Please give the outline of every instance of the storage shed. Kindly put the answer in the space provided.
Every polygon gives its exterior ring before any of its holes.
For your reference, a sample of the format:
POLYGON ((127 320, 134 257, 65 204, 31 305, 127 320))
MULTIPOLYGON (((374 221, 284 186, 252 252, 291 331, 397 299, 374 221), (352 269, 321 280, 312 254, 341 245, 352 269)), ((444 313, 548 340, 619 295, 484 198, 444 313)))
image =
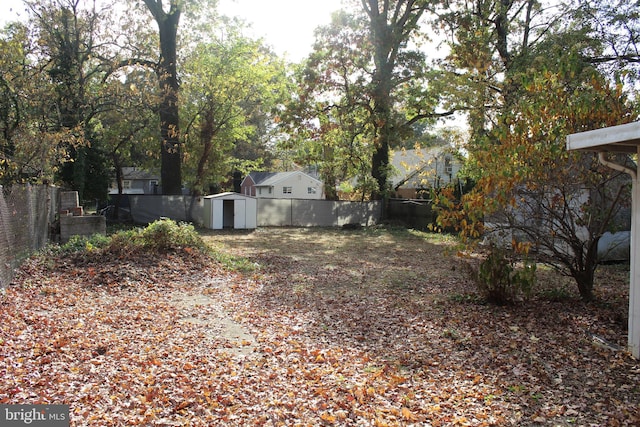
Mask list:
POLYGON ((239 229, 255 229, 257 222, 257 199, 237 193, 228 192, 204 197, 204 227, 212 229, 222 229, 226 228, 239 229))

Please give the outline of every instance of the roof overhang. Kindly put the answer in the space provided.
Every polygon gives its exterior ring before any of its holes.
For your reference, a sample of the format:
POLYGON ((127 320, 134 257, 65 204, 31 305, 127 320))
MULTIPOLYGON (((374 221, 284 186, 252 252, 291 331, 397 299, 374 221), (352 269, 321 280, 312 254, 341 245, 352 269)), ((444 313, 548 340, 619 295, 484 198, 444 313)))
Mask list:
POLYGON ((637 153, 640 146, 640 122, 634 122, 595 130, 572 134, 567 136, 566 145, 567 150, 576 150, 606 152, 618 152, 637 153))

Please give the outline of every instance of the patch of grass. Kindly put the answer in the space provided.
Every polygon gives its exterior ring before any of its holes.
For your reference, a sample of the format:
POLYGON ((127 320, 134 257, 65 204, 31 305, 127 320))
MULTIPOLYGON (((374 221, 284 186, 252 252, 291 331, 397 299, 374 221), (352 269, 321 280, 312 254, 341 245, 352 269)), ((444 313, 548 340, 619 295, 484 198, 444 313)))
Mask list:
POLYGON ((412 229, 407 230, 409 235, 423 239, 431 243, 438 244, 449 244, 453 245, 458 243, 458 238, 454 235, 449 233, 429 232, 412 229))
POLYGON ((453 293, 449 296, 449 300, 458 303, 462 303, 479 304, 485 302, 478 294, 474 293, 453 293))
POLYGON ((450 328, 445 328, 442 333, 442 337, 451 339, 452 340, 456 341, 460 339, 460 335, 458 331, 456 329, 450 328))
POLYGON ((563 286, 564 287, 556 287, 544 289, 539 291, 538 294, 541 299, 556 302, 566 301, 574 298, 573 294, 567 287, 563 286))
POLYGON ((364 367, 364 372, 367 373, 374 374, 379 372, 382 371, 383 367, 376 365, 368 364, 368 365, 364 367))
POLYGON ((230 254, 230 253, 218 250, 211 250, 210 254, 214 260, 218 262, 226 268, 230 270, 239 272, 244 273, 248 273, 256 271, 259 269, 259 265, 256 263, 251 261, 246 258, 241 257, 230 254))

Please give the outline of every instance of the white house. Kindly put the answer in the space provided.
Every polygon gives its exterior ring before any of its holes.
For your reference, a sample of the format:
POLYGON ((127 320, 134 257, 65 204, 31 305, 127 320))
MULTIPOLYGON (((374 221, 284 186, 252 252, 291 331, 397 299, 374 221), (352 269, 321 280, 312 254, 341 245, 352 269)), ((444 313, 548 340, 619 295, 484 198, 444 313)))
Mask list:
POLYGON ((241 182, 241 194, 258 198, 295 199, 324 199, 323 188, 323 182, 301 171, 293 171, 289 172, 252 172, 241 182))
POLYGON ((393 152, 390 160, 394 170, 391 174, 392 188, 399 196, 406 198, 416 198, 420 192, 433 188, 439 188, 453 183, 462 165, 459 159, 455 156, 451 147, 447 146, 440 146, 431 148, 403 150, 393 152))

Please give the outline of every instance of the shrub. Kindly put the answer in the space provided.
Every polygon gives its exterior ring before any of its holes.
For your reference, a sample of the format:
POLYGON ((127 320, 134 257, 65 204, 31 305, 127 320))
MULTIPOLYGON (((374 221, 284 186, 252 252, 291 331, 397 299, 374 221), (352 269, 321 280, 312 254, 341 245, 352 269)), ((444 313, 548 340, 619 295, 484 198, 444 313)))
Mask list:
POLYGON ((149 224, 141 233, 141 237, 142 243, 145 248, 162 252, 183 248, 193 248, 203 250, 207 247, 201 237, 192 225, 184 222, 178 223, 169 219, 162 219, 149 224))
POLYGON ((100 250, 118 255, 129 254, 139 251, 160 252, 189 248, 208 253, 208 248, 198 233, 192 225, 187 223, 178 223, 169 219, 161 219, 150 224, 143 229, 139 228, 119 231, 111 236, 95 235, 90 237, 80 236, 72 236, 68 242, 50 250, 65 254, 79 254, 88 253, 100 250))
POLYGON ((60 252, 68 254, 80 252, 92 252, 92 251, 104 248, 109 244, 110 240, 108 237, 100 234, 96 234, 88 237, 76 235, 70 237, 68 241, 59 247, 60 252))
POLYGON ((536 264, 528 259, 524 259, 522 267, 516 267, 516 261, 514 257, 509 255, 505 250, 492 246, 486 259, 481 262, 473 277, 481 294, 489 302, 502 305, 505 304, 512 304, 523 298, 528 298, 531 294, 536 278, 536 264))
POLYGON ((137 229, 123 230, 111 235, 109 244, 105 251, 119 255, 130 254, 143 248, 143 243, 141 237, 141 231, 138 227, 137 229))

